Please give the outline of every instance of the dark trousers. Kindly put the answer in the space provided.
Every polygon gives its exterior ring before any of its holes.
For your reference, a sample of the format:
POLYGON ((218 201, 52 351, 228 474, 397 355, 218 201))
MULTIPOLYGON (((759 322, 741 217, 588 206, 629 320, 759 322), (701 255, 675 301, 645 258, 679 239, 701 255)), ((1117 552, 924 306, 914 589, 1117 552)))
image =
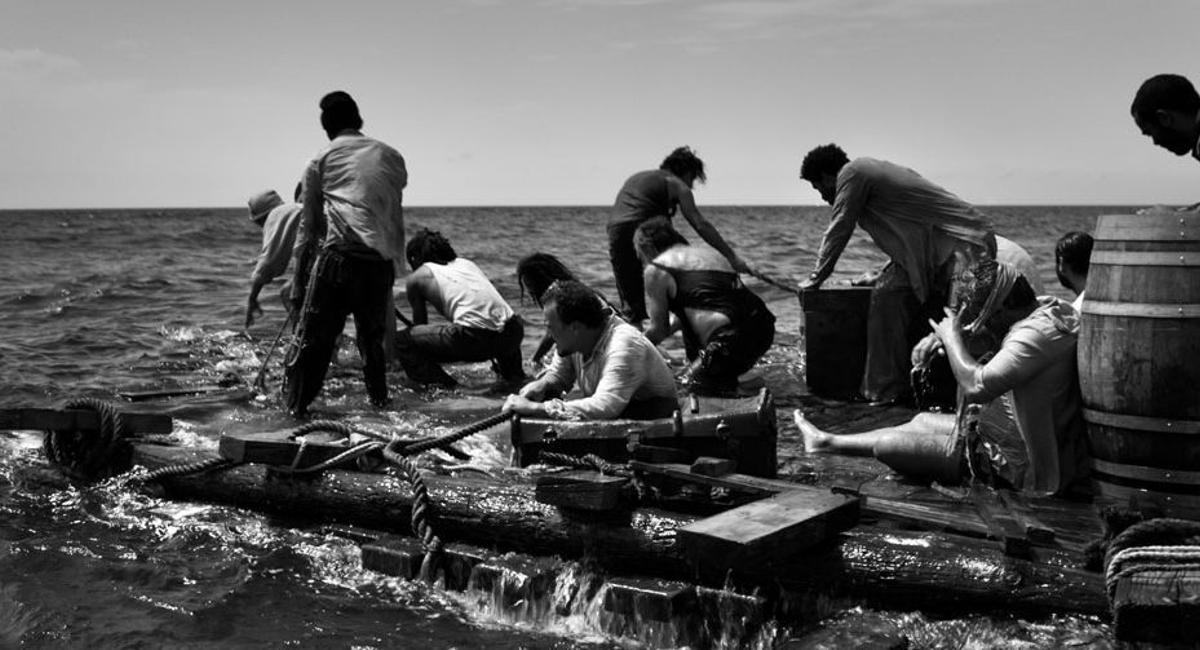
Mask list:
POLYGON ((469 327, 454 324, 438 325, 415 325, 396 333, 397 357, 409 378, 417 382, 451 386, 457 383, 439 364, 448 362, 494 360, 497 373, 506 381, 519 381, 525 378, 522 362, 521 345, 524 334, 524 327, 519 317, 515 315, 508 320, 500 331, 469 327))
POLYGON ((635 231, 643 222, 610 223, 607 228, 610 259, 620 300, 625 308, 627 320, 635 324, 647 319, 643 278, 643 268, 634 248, 633 240, 635 231))
POLYGON ((680 376, 680 382, 693 393, 704 395, 726 395, 736 392, 739 375, 749 370, 770 347, 775 335, 775 316, 765 309, 759 309, 745 317, 737 323, 723 327, 713 332, 708 341, 694 353, 689 348, 688 355, 691 362, 680 376))
POLYGON ((373 404, 380 405, 387 401, 385 348, 387 313, 394 276, 393 263, 387 260, 352 257, 328 248, 320 253, 314 265, 300 316, 297 347, 287 364, 284 390, 288 409, 295 415, 303 415, 321 390, 337 339, 344 327, 347 315, 354 314, 357 346, 363 363, 363 373, 368 395, 373 404))

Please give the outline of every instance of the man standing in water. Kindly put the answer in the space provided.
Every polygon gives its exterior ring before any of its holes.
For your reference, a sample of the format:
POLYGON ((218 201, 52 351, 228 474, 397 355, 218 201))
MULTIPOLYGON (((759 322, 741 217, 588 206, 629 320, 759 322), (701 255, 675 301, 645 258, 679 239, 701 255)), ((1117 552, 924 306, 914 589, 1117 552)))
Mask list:
POLYGON ((712 224, 698 211, 692 191, 695 181, 704 183, 706 179, 704 164, 688 146, 675 148, 662 162, 659 169, 638 172, 626 180, 616 198, 613 214, 607 225, 610 258, 620 299, 625 307, 629 322, 639 327, 647 317, 641 264, 633 244, 633 236, 638 226, 653 217, 672 217, 677 208, 703 240, 729 261, 734 270, 743 273, 750 273, 751 269, 734 251, 712 224))
POLYGON ((394 278, 402 269, 405 247, 402 197, 408 179, 404 159, 394 148, 360 133, 363 122, 356 102, 344 91, 333 91, 320 99, 321 123, 331 143, 311 161, 304 175, 303 209, 296 246, 297 256, 303 259, 309 240, 324 230, 310 278, 305 277, 306 260, 298 259, 292 297, 294 305, 302 303, 296 352, 287 365, 285 392, 288 410, 295 416, 302 418, 321 389, 334 347, 348 314, 354 314, 358 350, 364 362, 364 379, 371 405, 382 408, 388 404, 385 345, 390 341, 388 324, 394 278))
MULTIPOLYGON (((252 284, 246 307, 244 327, 249 330, 256 316, 263 313, 258 298, 264 286, 284 273, 291 258, 300 219, 301 204, 294 202, 285 204, 281 197, 273 190, 268 190, 252 197, 249 201, 250 220, 262 229, 262 246, 251 276, 252 284)), ((290 286, 285 286, 283 294, 286 300, 290 295, 290 286)))
POLYGON ((1135 122, 1142 134, 1152 139, 1153 144, 1180 156, 1189 154, 1200 161, 1200 96, 1190 81, 1182 76, 1174 74, 1159 74, 1145 81, 1138 90, 1131 107, 1131 112, 1135 122))
POLYGON ((832 218, 824 233, 814 271, 800 286, 801 291, 818 288, 831 275, 857 224, 861 226, 891 261, 880 273, 859 283, 873 285, 868 320, 866 367, 860 388, 861 396, 879 406, 910 399, 911 350, 929 318, 936 316, 946 304, 957 269, 967 269, 972 261, 996 256, 996 241, 989 221, 974 207, 910 169, 881 160, 860 158, 850 161, 845 152, 833 143, 815 148, 804 157, 800 173, 833 209, 832 218))

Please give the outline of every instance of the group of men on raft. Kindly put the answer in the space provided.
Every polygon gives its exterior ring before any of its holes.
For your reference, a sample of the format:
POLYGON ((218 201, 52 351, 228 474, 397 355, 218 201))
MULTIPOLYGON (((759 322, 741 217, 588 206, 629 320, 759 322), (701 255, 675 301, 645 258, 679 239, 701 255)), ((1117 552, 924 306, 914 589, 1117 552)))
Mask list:
MULTIPOLYGON (((456 384, 441 363, 491 360, 507 396, 502 409, 532 416, 569 419, 657 418, 676 410, 677 381, 692 393, 728 395, 773 343, 775 319, 762 300, 740 281, 741 272, 765 278, 740 257, 695 205, 693 186, 706 180, 703 162, 686 146, 671 152, 657 169, 636 173, 623 184, 607 229, 610 256, 622 310, 579 281, 552 255, 534 252, 517 265, 519 283, 543 309, 547 333, 533 358, 557 349, 545 371, 528 383, 520 351, 525 326, 477 265, 459 256, 442 234, 424 228, 406 242, 402 209, 407 173, 403 157, 391 146, 362 134, 358 106, 346 92, 335 91, 320 99, 321 123, 330 141, 309 164, 291 204, 271 190, 250 199, 250 218, 263 227, 263 242, 246 308, 247 328, 261 311, 257 300, 263 286, 296 263, 284 297, 297 321, 296 342, 286 360, 284 395, 289 412, 302 417, 317 395, 347 316, 353 313, 368 397, 377 408, 389 404, 385 370, 393 354, 412 382, 448 386, 456 384), (683 335, 688 366, 676 377, 656 346, 677 330, 683 335), (392 285, 403 274, 412 317, 406 328, 395 331, 392 285), (670 221, 678 211, 708 246, 692 246, 670 221), (429 324, 430 305, 446 319, 444 324, 429 324), (581 397, 563 399, 575 387, 581 397)), ((1021 247, 997 234, 984 213, 910 169, 871 157, 852 159, 833 143, 807 153, 799 174, 834 208, 813 271, 797 288, 802 294, 826 282, 857 225, 890 257, 887 266, 854 281, 872 287, 866 361, 860 396, 878 406, 912 399, 910 370, 946 360, 959 394, 955 413, 922 412, 904 425, 857 434, 831 435, 812 425, 798 409, 794 415, 807 450, 873 455, 900 471, 953 483, 969 475, 1016 488, 1059 494, 1077 491, 1087 473, 1075 351, 1092 239, 1085 233, 1067 233, 1056 246, 1056 271, 1062 284, 1079 295, 1074 304, 1044 295, 1033 261, 1021 247)), ((1131 107, 1135 123, 1157 146, 1200 159, 1200 94, 1179 75, 1157 75, 1142 84, 1131 107)))

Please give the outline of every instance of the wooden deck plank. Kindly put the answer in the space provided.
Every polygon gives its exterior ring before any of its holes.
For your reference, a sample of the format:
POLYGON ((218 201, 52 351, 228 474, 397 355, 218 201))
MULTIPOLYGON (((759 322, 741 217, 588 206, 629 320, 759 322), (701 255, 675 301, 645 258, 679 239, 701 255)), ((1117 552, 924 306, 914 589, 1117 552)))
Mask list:
MULTIPOLYGON (((0 430, 100 430, 100 415, 94 411, 86 409, 13 408, 0 409, 0 430)), ((169 416, 156 414, 121 412, 131 433, 170 433, 173 429, 173 419, 169 416)))

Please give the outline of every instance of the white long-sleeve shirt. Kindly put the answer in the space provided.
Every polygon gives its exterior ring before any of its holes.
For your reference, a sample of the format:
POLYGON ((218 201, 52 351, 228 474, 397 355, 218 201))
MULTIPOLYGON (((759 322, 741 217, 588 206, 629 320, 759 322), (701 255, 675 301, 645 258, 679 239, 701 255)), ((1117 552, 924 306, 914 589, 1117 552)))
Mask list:
POLYGON ((259 284, 265 284, 284 273, 293 254, 293 249, 300 221, 299 217, 302 206, 297 203, 286 203, 271 210, 263 223, 262 246, 251 276, 252 282, 259 284))
POLYGON ((552 415, 566 419, 605 420, 619 417, 632 401, 659 398, 674 398, 676 394, 673 375, 655 346, 637 329, 617 317, 609 316, 602 334, 586 359, 581 352, 566 356, 556 355, 545 375, 521 389, 521 395, 526 396, 538 390, 568 391, 578 383, 584 398, 563 401, 560 409, 553 409, 552 415))

